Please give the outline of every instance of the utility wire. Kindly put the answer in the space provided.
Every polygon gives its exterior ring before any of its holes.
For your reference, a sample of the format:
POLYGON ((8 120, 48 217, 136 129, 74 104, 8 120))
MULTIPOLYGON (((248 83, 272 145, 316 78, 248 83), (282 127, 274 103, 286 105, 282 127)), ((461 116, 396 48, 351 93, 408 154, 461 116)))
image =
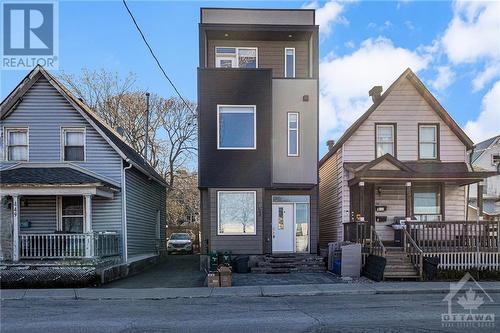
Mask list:
POLYGON ((129 8, 125 0, 122 0, 123 3, 134 24, 136 28, 140 34, 143 40, 150 52, 152 56, 155 60, 159 68, 163 74, 175 91, 179 97, 190 111, 193 112, 193 111, 190 106, 182 96, 177 88, 173 82, 169 77, 152 49, 145 36, 138 24, 133 14, 129 8))

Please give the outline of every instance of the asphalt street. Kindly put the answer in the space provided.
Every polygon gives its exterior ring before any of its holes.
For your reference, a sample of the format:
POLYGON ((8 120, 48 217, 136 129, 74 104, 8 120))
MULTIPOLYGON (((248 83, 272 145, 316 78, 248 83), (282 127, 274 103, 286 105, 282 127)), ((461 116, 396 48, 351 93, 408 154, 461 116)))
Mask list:
MULTIPOLYGON (((43 299, 3 300, 1 306, 1 332, 169 332, 359 332, 499 332, 500 322, 496 322, 496 327, 443 327, 440 316, 448 310, 442 294, 388 294, 379 295, 294 296, 290 297, 219 297, 211 298, 151 300, 53 300, 43 299)), ((500 320, 500 294, 494 294, 494 303, 487 302, 480 307, 480 312, 496 314, 496 321, 500 320)))

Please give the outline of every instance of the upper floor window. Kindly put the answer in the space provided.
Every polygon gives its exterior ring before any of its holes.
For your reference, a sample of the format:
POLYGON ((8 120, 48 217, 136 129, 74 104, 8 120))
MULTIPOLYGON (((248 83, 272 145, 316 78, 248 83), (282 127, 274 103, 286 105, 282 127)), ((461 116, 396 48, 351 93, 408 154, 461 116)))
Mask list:
POLYGON ((285 78, 294 78, 295 76, 295 48, 285 48, 285 78))
POLYGON ((491 157, 492 161, 492 165, 496 166, 497 165, 500 163, 500 154, 492 154, 491 157))
POLYGON ((377 158, 386 154, 390 154, 395 156, 395 141, 396 143, 395 134, 395 124, 376 124, 376 156, 377 158))
POLYGON ((438 155, 439 147, 438 143, 439 137, 439 128, 438 124, 419 124, 419 135, 418 133, 419 141, 419 159, 438 159, 438 155))
POLYGON ((63 134, 62 132, 63 140, 63 161, 85 161, 85 128, 63 128, 63 134))
POLYGON ((258 49, 254 47, 215 47, 215 57, 216 67, 223 68, 258 68, 258 49))
POLYGON ((28 161, 29 159, 28 128, 10 128, 6 130, 6 145, 7 161, 28 161))
POLYGON ((299 114, 297 113, 288 113, 288 156, 299 156, 299 114))
POLYGON ((256 149, 256 105, 218 105, 217 115, 218 127, 218 149, 256 149))

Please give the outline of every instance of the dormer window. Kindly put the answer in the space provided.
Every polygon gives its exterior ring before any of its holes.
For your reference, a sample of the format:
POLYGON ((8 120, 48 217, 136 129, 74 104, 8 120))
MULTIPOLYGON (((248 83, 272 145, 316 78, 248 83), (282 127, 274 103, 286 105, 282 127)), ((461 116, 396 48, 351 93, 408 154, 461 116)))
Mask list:
POLYGON ((493 154, 491 155, 492 161, 492 165, 497 166, 499 163, 500 165, 500 154, 493 154))
POLYGON ((439 124, 418 124, 419 155, 419 159, 424 160, 437 160, 439 157, 439 124))
POLYGON ((215 47, 215 63, 216 67, 221 68, 258 68, 258 49, 254 47, 215 47))
POLYGON ((6 152, 7 156, 6 160, 11 161, 28 161, 29 152, 28 137, 28 128, 7 128, 6 131, 6 152))
POLYGON ((63 157, 63 161, 85 161, 85 128, 62 128, 62 137, 63 145, 62 149, 63 157))

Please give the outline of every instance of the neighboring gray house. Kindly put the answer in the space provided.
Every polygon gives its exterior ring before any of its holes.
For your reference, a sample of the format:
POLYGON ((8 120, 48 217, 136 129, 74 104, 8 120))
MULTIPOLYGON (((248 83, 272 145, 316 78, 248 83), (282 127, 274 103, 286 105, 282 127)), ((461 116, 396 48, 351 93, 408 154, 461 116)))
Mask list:
MULTIPOLYGON (((500 135, 498 135, 481 142, 475 145, 469 152, 470 161, 473 168, 478 171, 500 171, 500 135)), ((500 219, 500 176, 496 174, 496 176, 485 178, 483 186, 483 213, 485 218, 490 219, 500 219)), ((477 185, 474 184, 470 188, 469 197, 468 220, 476 220, 477 214, 477 185)))
POLYGON ((165 216, 166 184, 160 175, 112 129, 107 126, 91 109, 73 95, 55 78, 38 65, 22 81, 0 105, 1 118, 0 163, 0 235, 0 259, 4 265, 13 262, 31 263, 33 259, 59 263, 64 259, 101 259, 106 257, 108 262, 129 262, 138 257, 156 256, 165 249, 165 216))

